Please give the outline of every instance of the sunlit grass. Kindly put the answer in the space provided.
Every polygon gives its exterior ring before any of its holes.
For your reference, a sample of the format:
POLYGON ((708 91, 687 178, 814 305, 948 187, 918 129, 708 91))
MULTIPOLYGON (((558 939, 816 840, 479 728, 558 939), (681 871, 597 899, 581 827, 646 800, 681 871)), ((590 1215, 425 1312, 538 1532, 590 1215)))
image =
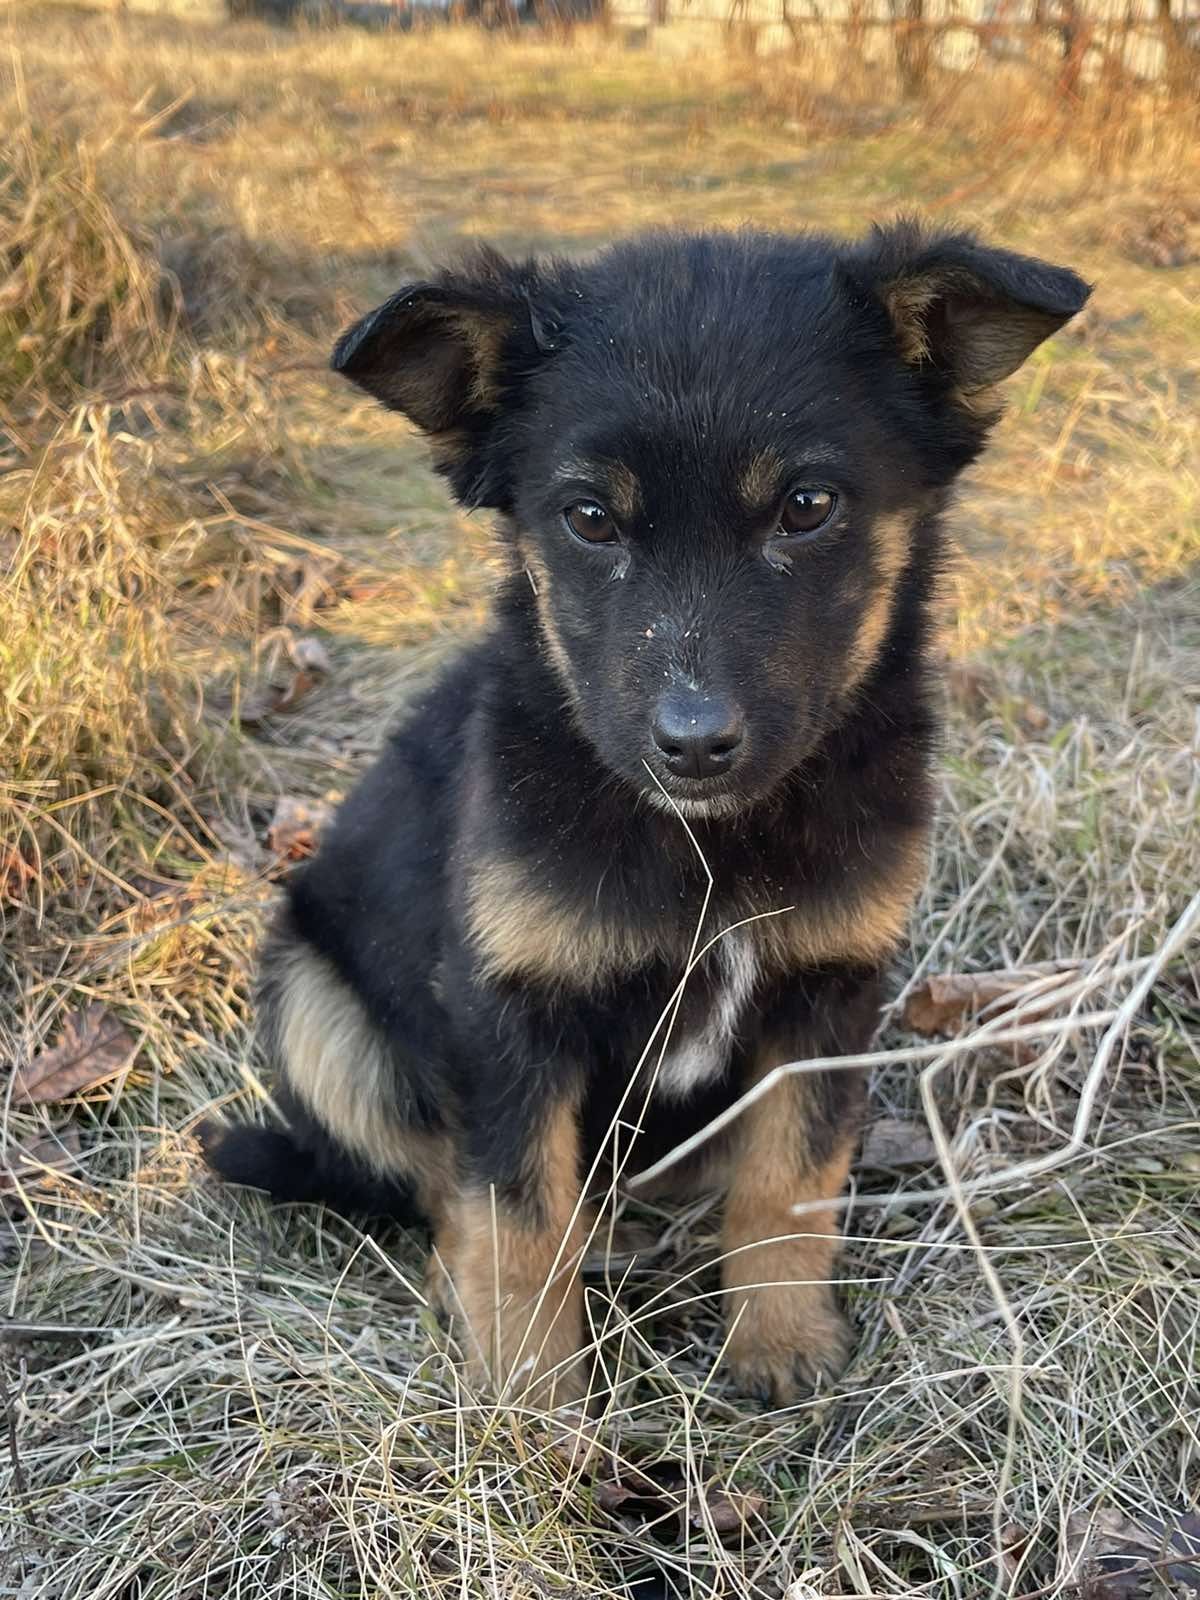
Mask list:
MULTIPOLYGON (((1196 189, 1185 120, 1142 97, 1064 123, 1052 106, 1015 101, 1005 75, 943 85, 925 110, 900 105, 879 76, 838 77, 837 60, 669 59, 583 33, 573 46, 455 32, 402 39, 22 9, 8 31, 0 244, 0 1060, 32 1055, 84 999, 109 1005, 141 1044, 118 1095, 3 1117, 8 1165, 41 1133, 81 1132, 81 1151, 26 1185, 0 1248, 8 1342, 0 1591, 70 1600, 438 1594, 487 1597, 641 1594, 975 1596, 991 1592, 997 1512, 1021 1534, 1010 1594, 1078 1595, 1064 1524, 1072 1510, 1184 1505, 1194 1496, 1200 1007, 1194 955, 1172 962, 1139 1015, 1082 1153, 1048 1178, 974 1200, 982 1257, 950 1203, 886 1197, 942 1185, 938 1169, 861 1173, 845 1266, 860 1351, 837 1395, 773 1417, 752 1411, 709 1369, 723 1337, 712 1279, 713 1208, 639 1213, 666 1241, 634 1267, 617 1306, 596 1274, 589 1301, 615 1394, 603 1438, 623 1458, 669 1458, 767 1497, 750 1546, 726 1551, 702 1524, 664 1544, 600 1511, 536 1422, 498 1415, 467 1393, 420 1302, 417 1244, 213 1187, 200 1176, 190 1130, 214 1106, 252 1115, 264 1091, 249 1039, 251 951, 278 872, 265 838, 277 797, 343 794, 428 668, 481 621, 491 582, 487 521, 456 512, 405 426, 352 398, 323 369, 333 331, 433 255, 480 235, 510 246, 583 250, 627 228, 665 222, 862 228, 871 217, 919 207, 1077 266, 1098 283, 1094 311, 1015 378, 995 449, 963 491, 945 605, 951 688, 938 853, 912 926, 907 971, 1077 965, 1093 1005, 1118 1003, 1196 889, 1199 829, 1200 267, 1154 268, 1138 256, 1142 232, 1196 189), (240 713, 292 640, 317 632, 333 668, 296 709, 251 727, 240 713), (1014 1421, 1011 1323, 1024 1335, 1022 1406, 1014 1421)), ((973 1051, 939 1067, 936 1102, 968 1185, 1065 1143, 1098 1034, 1066 1025, 1036 1055, 973 1051)), ((877 1074, 876 1103, 891 1116, 922 1118, 912 1072, 895 1064, 877 1074)))

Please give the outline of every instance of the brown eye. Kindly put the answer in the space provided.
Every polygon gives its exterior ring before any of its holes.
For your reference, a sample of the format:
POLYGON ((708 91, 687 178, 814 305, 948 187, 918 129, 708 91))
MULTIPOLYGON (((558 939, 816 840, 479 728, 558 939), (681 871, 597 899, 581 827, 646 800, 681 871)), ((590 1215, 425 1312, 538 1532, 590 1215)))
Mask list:
POLYGON ((837 497, 827 490, 803 488, 793 491, 785 503, 779 522, 779 533, 791 536, 813 533, 823 526, 832 516, 837 504, 837 497))
POLYGON ((617 530, 612 518, 603 506, 595 502, 583 501, 569 506, 563 514, 569 530, 580 540, 594 544, 610 543, 616 540, 617 530))

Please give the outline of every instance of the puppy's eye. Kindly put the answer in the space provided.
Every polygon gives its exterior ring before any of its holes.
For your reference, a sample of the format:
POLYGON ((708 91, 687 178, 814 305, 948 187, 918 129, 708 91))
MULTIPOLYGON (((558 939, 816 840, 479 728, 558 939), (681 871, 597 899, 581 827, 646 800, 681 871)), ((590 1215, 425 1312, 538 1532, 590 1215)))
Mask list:
POLYGON ((569 506, 563 513, 565 521, 571 533, 584 542, 598 544, 614 542, 617 537, 617 530, 613 519, 604 507, 597 502, 583 501, 569 506))
POLYGON ((780 519, 778 532, 783 535, 791 536, 815 533, 831 519, 837 504, 837 497, 830 491, 814 488, 801 488, 792 492, 785 503, 780 519))

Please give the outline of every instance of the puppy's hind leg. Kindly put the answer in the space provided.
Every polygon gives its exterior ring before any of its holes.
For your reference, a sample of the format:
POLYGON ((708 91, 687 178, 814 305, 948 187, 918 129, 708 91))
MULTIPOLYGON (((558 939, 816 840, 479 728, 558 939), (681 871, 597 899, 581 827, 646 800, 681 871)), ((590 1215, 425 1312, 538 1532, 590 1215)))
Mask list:
POLYGON ((307 1126, 303 1132, 296 1127, 270 1128, 253 1124, 221 1125, 206 1119, 196 1130, 207 1166, 226 1182, 265 1191, 278 1203, 326 1203, 343 1214, 385 1217, 411 1229, 426 1226, 429 1220, 410 1182, 373 1175, 336 1146, 315 1126, 300 1118, 307 1126))
POLYGON ((358 996, 328 961, 283 923, 264 956, 260 1002, 262 1033, 279 1075, 277 1097, 287 1125, 284 1129, 237 1127, 202 1129, 201 1138, 209 1164, 227 1180, 261 1188, 283 1201, 326 1201, 343 1212, 390 1216, 408 1225, 436 1221, 454 1184, 454 1152, 445 1126, 417 1117, 413 1093, 390 1046, 368 1016, 358 996))

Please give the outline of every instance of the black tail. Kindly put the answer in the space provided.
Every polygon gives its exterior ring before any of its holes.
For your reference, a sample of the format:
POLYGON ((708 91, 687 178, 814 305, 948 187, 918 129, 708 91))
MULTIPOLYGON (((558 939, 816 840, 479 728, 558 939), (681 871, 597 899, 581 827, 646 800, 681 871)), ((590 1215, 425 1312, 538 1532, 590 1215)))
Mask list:
POLYGON ((220 1125, 204 1121, 197 1130, 205 1158, 212 1170, 228 1182, 263 1190, 279 1202, 324 1202, 343 1214, 389 1218, 409 1228, 427 1225, 415 1203, 413 1193, 403 1182, 374 1176, 322 1136, 301 1144, 292 1131, 266 1128, 254 1124, 220 1125))

